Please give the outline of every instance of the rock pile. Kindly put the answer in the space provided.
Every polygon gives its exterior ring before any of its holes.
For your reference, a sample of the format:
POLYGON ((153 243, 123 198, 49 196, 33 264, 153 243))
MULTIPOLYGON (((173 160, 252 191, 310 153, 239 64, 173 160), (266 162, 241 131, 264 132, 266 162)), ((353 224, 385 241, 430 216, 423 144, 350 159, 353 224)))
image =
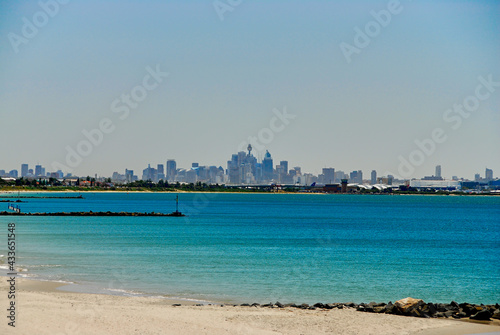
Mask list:
POLYGON ((481 305, 466 303, 459 304, 453 301, 449 304, 439 303, 426 303, 422 300, 409 297, 404 299, 399 300, 394 303, 377 303, 375 302, 356 304, 352 302, 344 303, 317 303, 313 305, 305 304, 283 304, 279 302, 266 304, 261 305, 257 303, 250 304, 246 303, 239 305, 245 307, 284 308, 295 308, 311 310, 322 309, 334 309, 355 308, 357 311, 375 313, 381 313, 408 316, 427 318, 456 318, 454 319, 469 318, 475 320, 483 320, 500 319, 500 306, 498 303, 494 305, 481 305))

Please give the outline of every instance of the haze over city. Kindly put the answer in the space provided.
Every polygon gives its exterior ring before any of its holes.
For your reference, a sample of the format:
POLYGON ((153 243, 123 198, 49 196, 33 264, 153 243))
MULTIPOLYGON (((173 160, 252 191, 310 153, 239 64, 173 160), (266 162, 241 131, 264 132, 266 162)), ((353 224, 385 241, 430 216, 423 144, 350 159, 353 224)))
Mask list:
POLYGON ((192 162, 223 167, 232 156, 253 141, 254 154, 260 161, 268 149, 276 162, 287 160, 290 165, 317 175, 327 166, 340 170, 399 174, 402 159, 415 162, 409 178, 433 174, 436 165, 442 165, 445 178, 455 175, 472 179, 476 173, 484 174, 485 168, 500 172, 500 34, 500 3, 493 1, 272 1, 268 2, 240 1, 230 5, 225 1, 150 1, 147 6, 135 1, 43 1, 39 2, 23 1, 0 4, 0 71, 1 169, 19 169, 22 163, 40 164, 55 172, 55 162, 69 167, 74 175, 110 175, 125 168, 141 171, 148 165, 165 164, 167 159, 175 159, 179 167, 189 168, 192 162), (74 167, 67 161, 68 149, 86 153, 74 167), (80 144, 88 140, 90 148, 80 144))

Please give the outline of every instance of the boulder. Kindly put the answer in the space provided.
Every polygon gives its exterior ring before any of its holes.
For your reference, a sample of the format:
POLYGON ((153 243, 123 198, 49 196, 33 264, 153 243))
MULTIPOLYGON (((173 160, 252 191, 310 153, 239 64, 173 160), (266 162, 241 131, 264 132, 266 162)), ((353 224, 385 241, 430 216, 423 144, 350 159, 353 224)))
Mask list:
POLYGON ((496 319, 500 319, 500 309, 496 309, 492 314, 491 318, 496 319))
POLYGON ((283 303, 282 305, 279 301, 274 304, 279 308, 283 308, 284 307, 283 303))
POLYGON ((488 309, 483 309, 470 317, 470 319, 477 320, 490 320, 491 316, 492 316, 488 309))
POLYGON ((424 304, 423 300, 419 299, 415 299, 410 297, 396 301, 394 304, 402 313, 407 313, 409 312, 416 307, 422 304, 424 304))

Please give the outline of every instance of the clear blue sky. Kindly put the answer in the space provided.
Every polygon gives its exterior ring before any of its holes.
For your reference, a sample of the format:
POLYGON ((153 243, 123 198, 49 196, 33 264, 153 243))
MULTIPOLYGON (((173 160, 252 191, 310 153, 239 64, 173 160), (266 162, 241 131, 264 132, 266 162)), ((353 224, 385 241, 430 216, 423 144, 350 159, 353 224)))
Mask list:
MULTIPOLYGON (((123 173, 126 167, 139 173, 150 163, 156 165, 174 157, 180 167, 190 167, 192 162, 226 167, 226 161, 249 136, 265 135, 273 120, 273 108, 296 116, 280 131, 273 131, 273 140, 265 145, 276 161, 288 160, 290 166, 301 166, 303 171, 318 174, 324 166, 346 171, 362 169, 366 176, 375 168, 381 176, 386 172, 398 173, 401 157, 408 159, 418 147, 414 141, 430 138, 437 127, 442 129, 446 140, 414 167, 411 178, 434 174, 434 165, 441 164, 444 177, 455 175, 469 178, 488 167, 500 175, 500 86, 479 89, 485 100, 475 98, 480 76, 500 83, 500 1, 401 1, 385 27, 376 24, 371 13, 392 8, 394 1, 240 1, 216 10, 212 1, 70 1, 55 8, 51 0, 41 1, 50 4, 47 15, 37 1, 2 2, 0 6, 0 170, 20 169, 21 163, 42 164, 51 172, 53 161, 66 165, 67 146, 74 149, 86 138, 81 131, 97 128, 102 119, 111 119, 113 129, 71 170, 76 175, 123 173), (124 112, 114 113, 111 105, 124 94, 140 94, 147 67, 157 68, 168 74, 123 120, 124 112), (355 47, 356 27, 363 31, 371 27, 368 45, 360 47, 347 61, 341 47, 342 42, 355 47), (445 111, 466 99, 474 110, 467 118, 445 111), (38 32, 28 30, 32 23, 38 32)), ((115 109, 126 105, 119 100, 115 109)))

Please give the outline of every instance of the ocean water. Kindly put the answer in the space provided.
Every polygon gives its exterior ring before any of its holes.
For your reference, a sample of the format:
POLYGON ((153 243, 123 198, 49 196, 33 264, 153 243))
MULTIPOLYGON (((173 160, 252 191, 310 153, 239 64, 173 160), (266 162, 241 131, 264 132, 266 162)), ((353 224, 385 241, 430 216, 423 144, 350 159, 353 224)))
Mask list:
MULTIPOLYGON (((184 218, 170 217, 0 217, 0 254, 7 255, 7 223, 16 222, 17 265, 23 269, 23 275, 40 279, 74 282, 66 289, 129 295, 140 294, 219 302, 244 303, 293 302, 297 303, 394 301, 409 296, 435 302, 463 301, 486 304, 500 302, 500 197, 460 196, 320 195, 294 194, 207 194, 181 193, 179 210, 189 215, 184 218)), ((175 210, 175 193, 83 193, 85 199, 25 199, 19 205, 24 212, 84 211, 110 211, 171 212, 175 210)))

